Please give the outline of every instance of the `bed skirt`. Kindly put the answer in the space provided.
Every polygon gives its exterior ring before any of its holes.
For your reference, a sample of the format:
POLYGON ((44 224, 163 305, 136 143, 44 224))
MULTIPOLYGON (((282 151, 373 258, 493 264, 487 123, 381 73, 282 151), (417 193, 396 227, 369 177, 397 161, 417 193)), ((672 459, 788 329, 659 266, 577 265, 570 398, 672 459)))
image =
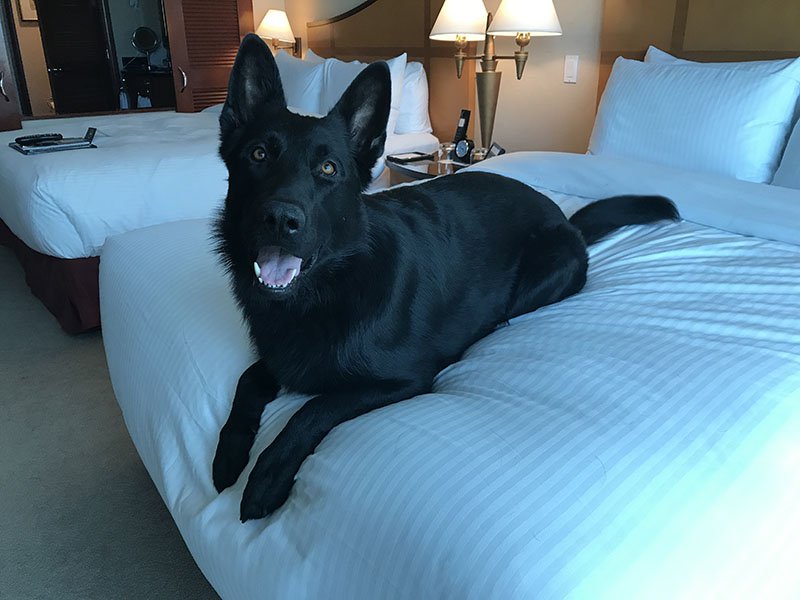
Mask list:
POLYGON ((40 253, 30 248, 11 231, 4 222, 0 219, 0 243, 12 249, 24 269, 27 284, 33 293, 56 318, 66 333, 75 334, 99 328, 100 324, 98 275, 99 265, 99 257, 71 259, 57 258, 40 253))

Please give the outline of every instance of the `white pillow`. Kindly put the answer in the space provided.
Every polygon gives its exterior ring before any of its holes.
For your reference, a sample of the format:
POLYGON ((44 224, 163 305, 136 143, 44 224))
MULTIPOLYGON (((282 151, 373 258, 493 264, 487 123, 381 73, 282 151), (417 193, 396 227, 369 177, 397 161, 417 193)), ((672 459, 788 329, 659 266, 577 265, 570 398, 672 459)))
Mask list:
POLYGON ((313 115, 322 113, 321 104, 324 76, 324 66, 311 61, 306 61, 293 57, 282 50, 276 53, 275 58, 279 71, 286 99, 288 105, 296 108, 299 112, 313 115))
POLYGON ((400 134, 424 132, 428 133, 433 132, 429 116, 429 97, 427 77, 423 65, 418 62, 408 62, 405 71, 401 104, 395 131, 400 134))
MULTIPOLYGON (((325 60, 322 66, 324 71, 323 80, 323 87, 320 112, 325 113, 329 112, 338 101, 349 85, 355 78, 368 64, 357 61, 346 62, 333 58, 325 60)), ((403 91, 403 82, 407 58, 407 54, 404 53, 386 61, 389 67, 391 76, 391 107, 386 133, 391 134, 395 132, 399 114, 403 91)))
POLYGON ((800 121, 798 121, 793 130, 788 142, 779 166, 771 184, 789 188, 800 189, 800 121))
POLYGON ((800 83, 795 79, 800 69, 800 59, 778 72, 765 75, 747 70, 711 69, 700 66, 645 63, 620 57, 616 60, 599 108, 589 147, 589 154, 626 157, 677 167, 729 175, 743 180, 763 183, 771 181, 785 144, 800 91, 800 83))
MULTIPOLYGON (((774 73, 790 66, 797 59, 784 59, 761 61, 702 63, 680 59, 651 45, 645 56, 645 62, 700 65, 712 68, 742 69, 767 74, 774 73)), ((772 184, 800 189, 800 123, 794 127, 772 184)), ((795 109, 795 120, 800 114, 800 101, 795 109)))
POLYGON ((306 52, 306 56, 305 58, 306 62, 314 64, 323 64, 326 59, 316 54, 309 48, 306 52))
POLYGON ((712 68, 735 69, 754 71, 764 74, 771 74, 785 69, 791 65, 796 59, 786 59, 755 61, 733 62, 705 62, 691 61, 676 57, 651 45, 649 46, 643 61, 648 63, 669 64, 676 64, 702 66, 712 68))

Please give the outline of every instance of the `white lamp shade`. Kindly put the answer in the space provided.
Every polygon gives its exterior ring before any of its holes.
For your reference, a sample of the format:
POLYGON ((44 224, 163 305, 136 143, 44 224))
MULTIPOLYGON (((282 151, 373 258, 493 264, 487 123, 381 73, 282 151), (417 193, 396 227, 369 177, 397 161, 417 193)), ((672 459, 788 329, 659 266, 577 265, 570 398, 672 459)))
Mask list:
POLYGON ((499 36, 515 36, 519 33, 528 33, 532 36, 553 36, 562 34, 561 26, 552 0, 503 0, 497 10, 488 29, 488 33, 499 36))
POLYGON ((290 26, 286 13, 282 10, 269 9, 255 33, 263 38, 275 39, 284 42, 294 43, 295 38, 290 26))
POLYGON ((464 38, 468 41, 479 41, 484 39, 486 29, 487 11, 482 0, 445 0, 429 36, 431 40, 446 41, 455 41, 458 36, 464 38))

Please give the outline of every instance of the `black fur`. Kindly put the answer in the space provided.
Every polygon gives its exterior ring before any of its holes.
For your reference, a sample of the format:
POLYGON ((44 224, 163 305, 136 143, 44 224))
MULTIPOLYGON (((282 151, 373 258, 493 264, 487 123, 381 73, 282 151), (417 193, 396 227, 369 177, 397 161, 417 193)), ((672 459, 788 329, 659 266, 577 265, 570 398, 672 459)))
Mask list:
POLYGON ((663 220, 677 220, 679 216, 675 206, 668 200, 660 196, 632 196, 628 195, 610 198, 598 203, 593 203, 579 210, 570 218, 570 222, 580 230, 587 245, 593 244, 620 227, 634 223, 648 223, 663 220))
POLYGON ((264 406, 283 388, 316 395, 293 416, 272 444, 260 455, 248 481, 241 503, 241 520, 264 517, 285 503, 301 464, 333 427, 367 412, 430 391, 435 374, 461 356, 465 349, 504 321, 580 291, 586 280, 587 256, 583 232, 592 240, 619 226, 677 217, 671 202, 661 198, 613 200, 590 205, 569 222, 555 203, 517 181, 491 174, 467 173, 440 178, 419 186, 398 188, 363 196, 371 168, 383 152, 390 99, 390 73, 383 62, 369 66, 355 80, 329 115, 321 119, 297 116, 287 111, 278 72, 268 50, 256 36, 247 36, 238 54, 221 120, 221 154, 229 170, 229 192, 217 226, 219 249, 229 270, 234 293, 244 313, 260 359, 241 375, 228 421, 222 429, 213 466, 213 482, 220 491, 234 483, 245 467, 264 406), (275 265, 278 255, 302 262, 301 272, 285 290, 273 291, 258 282, 252 264, 264 255, 263 265, 275 265))

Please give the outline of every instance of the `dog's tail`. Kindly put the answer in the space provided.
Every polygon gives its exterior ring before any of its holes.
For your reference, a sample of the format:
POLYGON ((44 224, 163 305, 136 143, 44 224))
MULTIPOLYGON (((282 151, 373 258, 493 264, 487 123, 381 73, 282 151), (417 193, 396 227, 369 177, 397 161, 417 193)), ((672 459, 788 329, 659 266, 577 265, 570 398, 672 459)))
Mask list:
POLYGON ((580 230, 587 245, 593 244, 620 227, 637 224, 645 224, 663 220, 679 220, 679 214, 674 204, 667 198, 660 196, 642 196, 629 195, 614 197, 594 202, 576 212, 570 219, 570 223, 580 230))

